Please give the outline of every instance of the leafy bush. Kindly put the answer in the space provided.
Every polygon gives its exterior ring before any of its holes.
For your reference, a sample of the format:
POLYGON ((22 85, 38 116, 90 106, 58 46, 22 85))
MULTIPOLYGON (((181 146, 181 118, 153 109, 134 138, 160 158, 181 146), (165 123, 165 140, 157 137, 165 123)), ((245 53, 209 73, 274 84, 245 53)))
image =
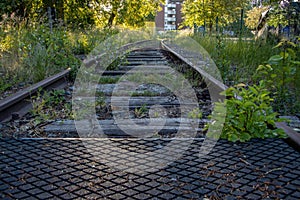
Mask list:
POLYGON ((244 142, 249 140, 252 138, 270 138, 279 137, 281 138, 286 137, 284 131, 276 128, 275 124, 279 119, 276 118, 277 114, 273 110, 270 104, 273 100, 270 96, 270 94, 265 87, 265 81, 260 81, 259 85, 247 86, 241 84, 231 87, 224 92, 228 99, 225 100, 226 105, 227 109, 227 115, 221 138, 226 139, 233 142, 239 141, 244 142))

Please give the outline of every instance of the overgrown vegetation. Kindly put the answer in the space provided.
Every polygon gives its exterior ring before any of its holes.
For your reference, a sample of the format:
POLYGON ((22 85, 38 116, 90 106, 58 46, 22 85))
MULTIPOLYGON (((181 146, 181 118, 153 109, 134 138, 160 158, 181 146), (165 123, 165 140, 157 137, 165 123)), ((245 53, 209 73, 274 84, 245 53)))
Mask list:
POLYGON ((299 79, 299 68, 300 64, 299 59, 300 52, 299 45, 284 39, 276 45, 272 42, 248 41, 239 40, 237 41, 225 40, 219 37, 213 38, 195 36, 195 39, 208 50, 218 67, 226 84, 232 86, 223 94, 227 96, 226 102, 227 114, 226 119, 221 137, 234 142, 239 141, 244 142, 254 138, 262 138, 285 137, 283 131, 276 128, 275 122, 279 122, 278 115, 290 115, 299 114, 300 107, 299 90, 300 86, 299 79))
POLYGON ((194 39, 204 47, 212 57, 221 73, 223 79, 226 85, 231 86, 241 83, 248 85, 255 85, 261 80, 266 80, 266 87, 271 93, 271 97, 274 98, 273 108, 280 113, 285 115, 290 114, 297 114, 299 111, 299 80, 299 58, 300 54, 299 43, 296 44, 286 39, 284 39, 277 44, 272 41, 267 42, 258 40, 239 40, 235 41, 231 40, 227 40, 221 36, 213 37, 203 37, 195 34, 194 39))
POLYGON ((202 46, 203 46, 210 55, 216 64, 220 71, 224 81, 228 85, 234 85, 240 82, 249 83, 253 83, 253 76, 257 67, 279 51, 278 49, 273 49, 274 43, 270 42, 266 43, 262 41, 248 40, 235 40, 227 39, 221 36, 213 37, 204 37, 200 35, 196 35, 192 37, 202 46))
MULTIPOLYGON (((226 20, 222 23, 217 20, 210 20, 214 26, 212 30, 205 9, 194 16, 193 20, 190 15, 190 21, 204 28, 204 32, 194 34, 193 38, 205 48, 214 60, 220 71, 225 84, 231 87, 224 93, 227 97, 226 101, 227 115, 224 129, 222 133, 221 137, 232 141, 247 141, 253 138, 262 138, 285 137, 284 133, 276 128, 275 122, 279 121, 278 115, 294 115, 299 114, 300 106, 300 99, 299 91, 300 85, 299 80, 300 74, 299 69, 300 65, 299 58, 300 54, 299 43, 299 4, 289 1, 281 1, 280 5, 277 1, 261 1, 262 5, 253 5, 246 9, 246 25, 248 30, 252 30, 256 38, 238 34, 229 35, 219 30, 226 30, 226 20), (206 26, 212 31, 209 37, 204 34, 206 26), (239 35, 239 39, 230 37, 239 35), (202 18, 196 17, 203 14, 202 18)), ((206 10, 219 4, 214 4, 210 1, 199 1, 203 7, 205 3, 211 4, 206 9, 206 10)), ((241 29, 245 28, 242 20, 236 16, 236 21, 239 21, 241 29)), ((213 19, 218 18, 219 11, 215 9, 213 19)), ((200 9, 200 6, 194 8, 192 4, 189 5, 193 9, 200 9)), ((221 106, 217 104, 215 107, 217 111, 221 106)))
POLYGON ((149 111, 149 109, 145 106, 147 105, 142 105, 141 107, 137 107, 134 109, 134 113, 137 118, 145 118, 147 115, 149 111))
POLYGON ((1 85, 0 92, 10 89, 13 85, 19 82, 34 83, 44 79, 45 78, 68 68, 73 69, 71 74, 74 78, 77 69, 81 63, 80 59, 76 57, 76 55, 87 54, 99 43, 109 36, 118 32, 114 29, 108 30, 102 30, 95 28, 79 29, 75 31, 71 31, 63 26, 57 27, 51 31, 48 25, 43 23, 39 24, 35 24, 34 22, 22 21, 18 18, 6 18, 2 23, 2 28, 0 31, 0 35, 2 39, 0 43, 0 71, 1 75, 0 80, 1 85))
POLYGON ((300 68, 300 61, 299 57, 300 55, 299 48, 296 44, 284 39, 277 45, 272 49, 279 49, 280 51, 278 54, 271 56, 265 64, 261 65, 257 68, 256 73, 254 77, 256 79, 266 80, 267 89, 273 94, 271 95, 275 100, 273 104, 274 109, 284 115, 294 114, 298 114, 300 109, 300 85, 299 81, 300 75, 299 66, 300 68))
MULTIPOLYGON (((245 28, 243 13, 247 13, 246 26, 251 30, 264 31, 267 23, 273 26, 279 34, 284 26, 289 25, 289 33, 293 28, 293 34, 299 35, 299 13, 295 2, 288 5, 281 5, 276 1, 264 1, 264 5, 251 5, 245 0, 232 1, 226 0, 217 1, 207 0, 198 0, 194 1, 186 0, 183 6, 184 26, 204 28, 203 34, 197 34, 193 36, 209 53, 219 68, 226 85, 232 86, 225 92, 228 98, 226 102, 228 115, 222 137, 234 141, 246 141, 252 138, 284 137, 283 132, 275 127, 278 113, 286 115, 299 113, 300 107, 299 39, 294 43, 284 39, 277 45, 280 34, 276 35, 274 39, 268 36, 265 40, 255 40, 244 38, 245 28), (206 28, 210 31, 210 36, 203 36, 206 28), (236 26, 234 33, 230 30, 229 26, 236 26), (229 37, 229 35, 239 36, 238 40, 229 37), (268 11, 262 21, 262 13, 268 11)), ((91 1, 81 0, 77 1, 69 0, 62 1, 36 0, 21 0, 19 1, 0 1, 1 26, 0 31, 0 94, 10 89, 21 82, 25 85, 34 83, 67 68, 72 68, 71 77, 75 77, 77 68, 81 65, 78 55, 86 55, 102 41, 114 34, 118 33, 116 26, 136 27, 145 25, 146 19, 152 19, 162 0, 137 0, 125 1, 117 0, 91 1)), ((55 91, 39 95, 33 99, 33 114, 40 120, 49 120, 55 118, 73 117, 62 91, 55 91), (59 109, 61 113, 52 112, 59 109)), ((99 112, 108 109, 102 94, 97 97, 96 108, 99 112)), ((141 118, 146 116, 148 109, 144 105, 134 110, 135 115, 141 118)), ((135 96, 155 96, 158 94, 148 91, 137 91, 130 95, 135 96)), ((125 59, 119 58, 112 63, 108 69, 116 70, 125 59)), ((115 83, 117 79, 107 77, 99 79, 99 83, 115 83)), ((195 110, 188 115, 192 118, 202 118, 201 110, 195 110)), ((127 77, 138 81, 146 78, 136 75, 127 77)), ((85 118, 86 110, 80 110, 79 118, 85 118)), ((187 74, 186 79, 195 78, 193 73, 187 74)), ((169 37, 173 37, 173 33, 166 33, 169 37)), ((184 82, 179 81, 175 83, 180 85, 184 82)), ((157 78, 149 76, 148 80, 157 78)))
POLYGON ((277 113, 273 112, 273 109, 270 103, 275 100, 270 97, 270 92, 266 89, 266 85, 264 81, 260 81, 258 85, 248 86, 244 84, 239 84, 226 90, 224 94, 228 98, 224 101, 227 109, 227 115, 221 138, 230 140, 234 142, 239 141, 244 142, 249 140, 252 138, 263 138, 285 137, 284 131, 276 128, 275 122, 280 121, 277 117, 277 113))
POLYGON ((37 95, 31 98, 32 102, 33 108, 31 112, 35 118, 35 123, 39 123, 45 121, 53 120, 58 119, 72 119, 73 117, 71 106, 71 102, 67 102, 67 98, 64 90, 53 90, 55 91, 45 92, 39 91, 37 95))
POLYGON ((184 21, 184 25, 191 26, 189 27, 200 26, 207 27, 210 33, 210 34, 214 31, 212 30, 214 26, 218 29, 218 26, 227 25, 234 22, 238 19, 241 14, 241 10, 247 5, 247 0, 234 0, 236 1, 224 0, 215 1, 213 0, 185 0, 183 6, 183 12, 185 20, 184 21))

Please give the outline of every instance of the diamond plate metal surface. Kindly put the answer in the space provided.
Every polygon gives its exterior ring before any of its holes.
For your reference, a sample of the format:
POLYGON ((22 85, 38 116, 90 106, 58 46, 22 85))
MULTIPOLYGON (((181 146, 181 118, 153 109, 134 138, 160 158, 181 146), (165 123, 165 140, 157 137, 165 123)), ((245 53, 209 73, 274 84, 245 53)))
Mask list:
MULTIPOLYGON (((108 165, 103 161, 97 159, 86 148, 81 140, 46 140, 21 140, 7 139, 0 141, 0 199, 7 199, 200 199, 204 198, 215 199, 300 199, 300 154, 281 140, 254 140, 244 144, 219 141, 213 150, 206 157, 199 157, 199 148, 203 142, 195 140, 182 157, 159 170, 151 172, 130 173, 108 165)), ((128 139, 104 140, 89 140, 96 150, 103 151, 110 157, 111 161, 119 165, 123 165, 132 163, 136 164, 140 160, 129 153, 117 151, 108 144, 111 142, 120 149, 130 149, 130 152, 151 152, 159 145, 165 146, 170 140, 134 140, 128 139)), ((181 140, 177 148, 184 147, 186 141, 181 140)), ((149 161, 148 167, 153 167, 149 161)), ((147 160, 147 156, 141 158, 147 160)))

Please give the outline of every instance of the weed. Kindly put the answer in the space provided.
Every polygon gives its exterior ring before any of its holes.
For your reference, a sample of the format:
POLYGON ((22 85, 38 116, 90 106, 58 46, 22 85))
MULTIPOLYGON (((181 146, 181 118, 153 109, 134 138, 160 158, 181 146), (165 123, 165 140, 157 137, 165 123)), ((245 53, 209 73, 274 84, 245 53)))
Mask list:
POLYGON ((135 108, 134 113, 137 118, 142 118, 146 117, 149 110, 148 109, 146 106, 147 105, 143 105, 139 108, 135 108))
POLYGON ((127 62, 126 57, 126 55, 124 55, 122 56, 117 58, 108 66, 106 70, 118 70, 122 63, 126 63, 127 62))
POLYGON ((222 77, 226 82, 226 84, 234 85, 240 82, 249 83, 249 84, 253 82, 252 78, 258 65, 262 63, 275 53, 276 53, 276 50, 272 49, 273 45, 272 43, 267 43, 263 44, 259 41, 249 41, 239 40, 235 41, 231 40, 227 40, 221 36, 215 37, 203 37, 195 35, 193 38, 201 45, 205 48, 215 62, 221 73, 222 77))
POLYGON ((259 85, 248 86, 241 84, 237 85, 226 90, 223 94, 227 96, 228 99, 225 100, 227 110, 227 114, 221 138, 226 139, 234 142, 239 141, 244 142, 249 140, 252 138, 272 138, 277 137, 281 138, 286 137, 284 131, 276 128, 275 123, 276 122, 281 120, 277 118, 277 113, 273 111, 272 106, 269 104, 274 100, 270 97, 270 93, 266 88, 265 81, 260 81, 259 85))
POLYGON ((298 60, 297 53, 299 50, 295 44, 287 40, 282 40, 278 45, 274 47, 282 50, 279 53, 270 57, 266 64, 259 66, 256 71, 255 77, 258 79, 266 80, 267 88, 273 93, 274 101, 273 105, 274 109, 284 115, 291 114, 296 114, 299 110, 299 106, 297 110, 297 106, 300 104, 299 99, 299 79, 296 77, 299 76, 299 70, 296 68, 300 66, 300 61, 298 60))
MULTIPOLYGON (((0 46, 0 72, 4 73, 4 77, 15 77, 17 82, 30 81, 34 83, 54 74, 59 72, 64 69, 71 68, 70 78, 74 80, 76 76, 77 70, 80 65, 80 60, 76 58, 74 54, 87 54, 108 36, 117 33, 115 30, 102 30, 94 28, 88 29, 84 31, 80 30, 67 30, 66 27, 58 25, 51 31, 47 24, 43 24, 43 18, 39 24, 30 21, 18 21, 18 19, 14 19, 8 20, 6 19, 0 32, 1 39, 0 46)), ((2 75, 0 78, 0 83, 3 83, 5 80, 2 75)), ((2 91, 9 87, 4 86, 2 91)))
POLYGON ((201 119, 203 115, 202 111, 198 108, 194 109, 190 112, 188 114, 188 118, 197 119, 201 119))
POLYGON ((36 96, 32 97, 31 99, 33 108, 31 112, 35 117, 36 115, 36 120, 44 120, 44 121, 57 119, 58 118, 72 118, 71 104, 66 102, 65 95, 65 91, 63 90, 54 90, 50 92, 43 92, 40 89, 36 96))
POLYGON ((143 91, 139 91, 133 92, 131 94, 132 97, 147 96, 148 97, 156 96, 160 95, 156 92, 152 92, 147 90, 143 91))
POLYGON ((99 80, 99 84, 113 84, 117 83, 120 77, 114 77, 106 76, 102 76, 99 80))

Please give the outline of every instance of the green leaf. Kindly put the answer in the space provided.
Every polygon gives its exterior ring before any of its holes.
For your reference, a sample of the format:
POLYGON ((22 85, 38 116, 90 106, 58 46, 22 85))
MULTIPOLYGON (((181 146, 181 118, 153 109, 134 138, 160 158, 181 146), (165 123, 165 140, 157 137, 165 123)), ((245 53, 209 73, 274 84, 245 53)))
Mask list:
POLYGON ((250 134, 249 134, 245 132, 243 132, 242 134, 241 132, 240 139, 242 141, 247 141, 251 139, 251 138, 250 134))
POLYGON ((289 53, 285 52, 281 52, 280 55, 283 59, 287 59, 289 57, 289 53))
POLYGON ((259 65, 257 69, 255 70, 258 71, 265 70, 265 66, 263 65, 259 65))
POLYGON ((283 61, 283 57, 279 55, 275 55, 271 57, 270 58, 268 61, 269 64, 278 64, 282 59, 283 61))
POLYGON ((295 48, 297 47, 295 43, 288 41, 287 40, 287 44, 295 48))
POLYGON ((246 101, 248 102, 244 103, 244 106, 247 107, 256 107, 256 104, 250 101, 246 101))
POLYGON ((229 134, 228 139, 229 141, 234 142, 238 141, 239 138, 238 137, 236 134, 229 134))
POLYGON ((277 74, 271 74, 271 78, 273 79, 277 77, 277 74))
POLYGON ((254 87, 250 86, 249 85, 249 89, 256 95, 258 94, 258 92, 254 87))
POLYGON ((300 61, 289 61, 292 63, 296 65, 300 65, 300 61))
POLYGON ((274 49, 280 47, 284 44, 284 42, 280 42, 274 47, 272 48, 274 49))

